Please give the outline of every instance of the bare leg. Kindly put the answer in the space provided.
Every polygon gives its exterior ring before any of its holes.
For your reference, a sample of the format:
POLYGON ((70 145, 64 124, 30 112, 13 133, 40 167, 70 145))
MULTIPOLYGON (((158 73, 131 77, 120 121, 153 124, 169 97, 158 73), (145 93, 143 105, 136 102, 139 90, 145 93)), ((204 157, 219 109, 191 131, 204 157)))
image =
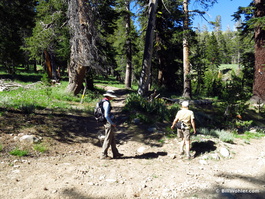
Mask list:
POLYGON ((180 153, 181 155, 184 154, 184 148, 185 142, 184 137, 180 143, 180 153))
POLYGON ((190 156, 190 141, 189 140, 187 141, 186 139, 185 143, 186 147, 186 154, 189 158, 190 156))

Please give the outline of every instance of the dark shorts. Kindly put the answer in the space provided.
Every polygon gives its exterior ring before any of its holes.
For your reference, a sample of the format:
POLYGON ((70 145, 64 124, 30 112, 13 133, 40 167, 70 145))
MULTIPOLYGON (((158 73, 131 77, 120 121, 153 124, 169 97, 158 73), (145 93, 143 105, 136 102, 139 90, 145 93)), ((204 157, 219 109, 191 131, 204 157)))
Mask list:
POLYGON ((187 141, 191 140, 190 139, 190 129, 186 129, 184 130, 178 129, 178 137, 183 139, 187 141))

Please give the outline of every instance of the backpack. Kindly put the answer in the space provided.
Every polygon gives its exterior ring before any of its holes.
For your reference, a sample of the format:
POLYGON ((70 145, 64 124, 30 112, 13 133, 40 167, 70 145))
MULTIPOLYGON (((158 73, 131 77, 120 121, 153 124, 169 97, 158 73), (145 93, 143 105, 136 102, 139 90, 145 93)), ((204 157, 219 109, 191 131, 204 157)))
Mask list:
POLYGON ((98 101, 94 110, 94 116, 97 122, 105 122, 106 120, 104 116, 104 112, 103 103, 108 100, 106 100, 102 99, 104 100, 100 100, 99 103, 98 101))
POLYGON ((184 130, 186 126, 183 121, 178 121, 176 125, 177 128, 180 129, 184 130))

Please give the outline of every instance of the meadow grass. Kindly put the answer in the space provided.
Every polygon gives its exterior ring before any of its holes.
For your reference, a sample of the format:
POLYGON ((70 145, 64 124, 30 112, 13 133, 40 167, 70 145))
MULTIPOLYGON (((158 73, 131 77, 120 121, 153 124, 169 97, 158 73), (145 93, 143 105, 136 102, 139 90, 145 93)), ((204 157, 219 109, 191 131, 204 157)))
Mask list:
MULTIPOLYGON (((49 86, 45 83, 43 74, 33 73, 20 72, 14 76, 6 74, 2 71, 0 71, 1 77, 7 79, 12 77, 12 81, 21 85, 23 85, 19 88, 6 91, 0 92, 0 107, 16 109, 19 109, 26 113, 32 112, 36 109, 43 109, 47 108, 52 109, 71 109, 74 105, 75 107, 81 102, 82 92, 75 96, 66 92, 66 88, 68 84, 68 81, 61 81, 60 84, 49 86)), ((101 97, 104 90, 96 87, 97 91, 86 90, 83 102, 88 104, 88 105, 84 107, 90 110, 89 103, 93 107, 97 100, 101 97)), ((99 76, 94 80, 95 86, 100 85, 117 87, 118 88, 124 88, 124 84, 118 81, 113 77, 109 76, 106 78, 102 76, 99 76)))
MULTIPOLYGON (((80 95, 75 96, 68 93, 66 91, 67 82, 62 82, 61 85, 53 86, 48 87, 42 84, 42 82, 37 82, 26 88, 22 87, 15 90, 6 91, 0 92, 0 106, 7 108, 20 109, 26 112, 30 112, 31 110, 38 109, 52 108, 63 109, 67 109, 71 108, 71 104, 80 102, 80 95)), ((92 100, 90 98, 86 98, 86 101, 92 100)))
MULTIPOLYGON (((125 84, 124 83, 119 81, 114 78, 116 77, 110 76, 107 77, 109 78, 105 78, 104 76, 99 76, 94 80, 94 84, 95 83, 99 85, 109 86, 110 85, 117 88, 121 88, 123 89, 125 88, 125 84)), ((138 86, 139 85, 133 84, 132 85, 132 90, 137 90, 138 86)))

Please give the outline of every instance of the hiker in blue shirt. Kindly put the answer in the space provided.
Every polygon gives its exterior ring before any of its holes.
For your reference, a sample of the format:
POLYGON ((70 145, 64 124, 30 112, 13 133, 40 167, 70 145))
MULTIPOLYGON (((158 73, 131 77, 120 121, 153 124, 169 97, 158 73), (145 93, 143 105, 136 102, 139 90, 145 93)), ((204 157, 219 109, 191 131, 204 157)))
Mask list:
POLYGON ((108 150, 110 146, 113 154, 113 158, 115 159, 119 158, 124 155, 122 154, 120 154, 116 146, 115 136, 115 132, 116 125, 113 121, 114 117, 111 113, 111 109, 112 109, 110 101, 117 97, 114 95, 114 91, 109 90, 104 94, 102 95, 106 98, 102 99, 104 100, 103 104, 104 114, 106 121, 105 126, 104 124, 105 130, 105 136, 103 144, 102 151, 101 159, 106 159, 108 160, 112 158, 108 156, 108 150))

